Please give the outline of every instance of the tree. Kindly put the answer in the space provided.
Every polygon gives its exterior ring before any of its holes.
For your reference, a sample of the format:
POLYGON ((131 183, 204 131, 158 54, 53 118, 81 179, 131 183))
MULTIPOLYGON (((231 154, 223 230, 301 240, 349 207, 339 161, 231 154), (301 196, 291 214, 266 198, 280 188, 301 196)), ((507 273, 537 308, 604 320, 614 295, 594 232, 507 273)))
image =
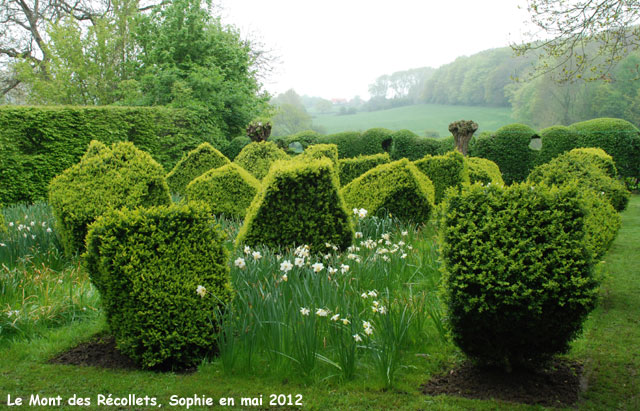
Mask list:
POLYGON ((613 67, 633 50, 637 50, 640 45, 640 28, 637 24, 640 19, 640 1, 636 0, 528 0, 528 9, 532 21, 548 39, 535 39, 525 44, 512 46, 517 55, 523 55, 529 53, 540 54, 541 58, 534 67, 533 76, 552 73, 555 81, 562 82, 580 80, 606 79, 613 67))
POLYGON ((282 136, 291 135, 303 131, 312 129, 312 118, 303 107, 287 103, 285 103, 278 106, 276 115, 272 118, 273 124, 272 136, 282 136))

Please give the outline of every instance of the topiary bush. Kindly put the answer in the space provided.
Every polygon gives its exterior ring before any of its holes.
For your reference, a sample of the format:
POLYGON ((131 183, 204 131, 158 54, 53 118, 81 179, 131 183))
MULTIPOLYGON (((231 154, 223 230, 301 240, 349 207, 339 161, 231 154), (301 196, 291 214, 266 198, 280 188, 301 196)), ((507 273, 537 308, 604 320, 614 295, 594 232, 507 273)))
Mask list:
POLYGON ((371 216, 381 213, 389 213, 398 218, 419 223, 427 222, 434 207, 434 191, 433 184, 429 178, 419 171, 417 167, 407 159, 403 159, 390 163, 381 165, 370 170, 343 187, 341 191, 348 208, 365 208, 371 216))
POLYGON ((369 170, 378 166, 378 165, 385 164, 390 162, 390 157, 388 153, 380 153, 382 154, 377 154, 365 156, 359 156, 354 158, 340 159, 338 162, 338 168, 341 186, 345 186, 353 180, 369 170))
POLYGON ((338 149, 339 158, 346 158, 355 157, 361 154, 360 140, 362 136, 360 132, 355 132, 350 131, 346 132, 342 132, 319 137, 319 143, 328 144, 335 144, 338 149))
POLYGON ((465 161, 469 172, 470 183, 480 183, 485 185, 490 184, 498 184, 503 185, 504 183, 499 167, 493 162, 487 159, 476 157, 465 157, 465 161))
POLYGON ((394 132, 391 130, 384 128, 372 128, 365 131, 362 135, 360 141, 360 153, 357 155, 371 155, 389 152, 393 141, 391 136, 394 132))
POLYGON ((315 144, 317 145, 312 145, 306 148, 302 154, 301 153, 300 159, 304 161, 310 161, 315 159, 319 159, 325 157, 331 160, 333 166, 337 171, 338 163, 338 150, 336 144, 315 144))
POLYGON ((343 200, 340 194, 337 174, 330 160, 325 157, 317 160, 307 161, 280 161, 274 164, 248 210, 243 224, 236 239, 236 245, 245 244, 251 246, 286 247, 306 244, 316 251, 326 250, 325 243, 331 243, 344 250, 350 246, 353 240, 354 232, 343 200))
POLYGON ((441 226, 443 271, 443 298, 447 308, 451 334, 454 342, 465 354, 484 363, 502 366, 508 369, 515 366, 532 364, 568 350, 570 341, 581 331, 584 320, 597 302, 598 282, 594 276, 592 258, 585 240, 585 206, 580 199, 578 186, 550 187, 523 183, 510 186, 490 186, 470 185, 451 195, 446 202, 441 226))
POLYGON ((114 210, 97 219, 91 226, 87 238, 87 250, 84 263, 93 283, 100 293, 109 328, 115 337, 118 349, 145 368, 182 369, 194 366, 215 349, 214 335, 218 327, 215 314, 232 300, 233 294, 227 262, 228 254, 223 245, 224 238, 209 210, 201 203, 163 207, 114 210))
POLYGON ((288 148, 292 143, 298 143, 305 149, 310 146, 319 143, 321 137, 319 133, 315 131, 311 130, 307 130, 295 134, 283 137, 284 142, 288 148))
POLYGON ((289 159, 289 156, 281 149, 271 142, 254 142, 242 148, 242 150, 234 160, 234 162, 250 172, 253 176, 259 180, 262 180, 267 174, 271 166, 275 161, 280 160, 289 159))
POLYGON ((596 147, 600 148, 613 157, 618 171, 622 177, 640 177, 640 131, 631 123, 625 120, 610 118, 600 118, 572 124, 570 128, 580 134, 578 147, 596 147))
POLYGON ((92 144, 88 153, 77 163, 52 180, 49 187, 49 202, 56 220, 57 228, 66 253, 70 255, 84 249, 87 226, 99 216, 112 209, 123 207, 151 206, 169 204, 171 200, 168 187, 164 178, 164 170, 161 165, 154 161, 149 154, 137 149, 131 142, 114 143, 111 147, 92 144))
POLYGON ((596 259, 602 258, 608 250, 613 242, 621 225, 621 217, 608 200, 606 200, 602 194, 588 189, 579 189, 579 197, 584 204, 587 212, 585 220, 585 239, 588 248, 596 259))
POLYGON ((190 182, 186 189, 187 199, 190 201, 201 201, 207 203, 215 215, 222 214, 239 218, 244 218, 247 209, 260 188, 260 182, 248 172, 236 164, 231 163, 221 167, 210 170, 190 182))
POLYGON ((5 224, 4 216, 2 212, 2 211, 4 207, 1 203, 0 206, 0 233, 4 233, 7 232, 7 228, 5 224))
POLYGON ((566 155, 568 157, 586 163, 592 164, 599 168, 608 176, 612 178, 618 178, 618 172, 612 157, 603 150, 599 148, 577 148, 569 151, 566 155))
POLYGON ((232 139, 226 146, 222 148, 221 152, 230 160, 232 161, 235 159, 245 146, 249 145, 252 142, 250 138, 246 136, 240 136, 232 139))
POLYGON ((467 165, 462 154, 457 151, 451 151, 445 155, 439 156, 432 156, 428 155, 421 159, 414 162, 415 166, 431 180, 434 186, 435 192, 435 204, 439 204, 443 200, 446 190, 451 187, 461 188, 463 183, 469 183, 470 181, 467 165))
POLYGON ((542 183, 560 186, 571 182, 576 179, 583 189, 591 189, 597 193, 601 193, 613 206, 617 211, 621 211, 626 208, 630 194, 624 184, 607 176, 603 170, 587 158, 581 156, 573 155, 569 152, 555 158, 548 163, 538 166, 532 170, 527 180, 535 184, 542 183))
POLYGON ((441 145, 440 140, 429 138, 425 138, 421 137, 409 130, 399 130, 391 135, 392 143, 390 153, 392 160, 398 160, 402 158, 406 158, 412 161, 418 160, 426 155, 437 155, 441 149, 441 145))
POLYGON ((187 185, 195 178, 201 175, 206 171, 220 167, 230 163, 230 162, 223 154, 208 143, 203 143, 195 149, 191 151, 177 163, 175 167, 167 174, 166 178, 170 191, 177 194, 184 195, 187 185))
POLYGON ((537 164, 543 164, 548 162, 554 158, 578 146, 580 135, 574 129, 564 126, 555 125, 541 130, 539 134, 541 139, 542 145, 541 149, 536 160, 537 164))

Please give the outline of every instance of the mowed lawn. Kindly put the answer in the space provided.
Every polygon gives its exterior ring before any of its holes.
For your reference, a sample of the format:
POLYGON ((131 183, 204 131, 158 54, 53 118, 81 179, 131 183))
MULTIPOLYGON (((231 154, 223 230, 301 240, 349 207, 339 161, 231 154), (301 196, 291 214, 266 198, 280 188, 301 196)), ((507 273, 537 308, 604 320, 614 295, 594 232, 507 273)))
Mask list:
POLYGON ((360 112, 352 115, 320 114, 313 116, 313 126, 323 126, 328 134, 344 131, 362 131, 376 127, 381 127, 393 130, 408 129, 422 136, 426 130, 437 131, 441 137, 449 136, 448 125, 452 122, 459 120, 472 120, 479 124, 479 131, 494 131, 504 125, 512 123, 511 108, 499 107, 495 108, 489 107, 459 106, 430 104, 421 104, 371 112, 360 112))

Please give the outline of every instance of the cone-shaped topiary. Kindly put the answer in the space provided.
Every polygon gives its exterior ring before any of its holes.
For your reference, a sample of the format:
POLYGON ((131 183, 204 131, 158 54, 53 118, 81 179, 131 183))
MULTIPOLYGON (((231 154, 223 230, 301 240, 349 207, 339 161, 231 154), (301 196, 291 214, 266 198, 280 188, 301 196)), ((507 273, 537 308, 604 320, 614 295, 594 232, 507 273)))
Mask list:
POLYGON ((370 170, 343 187, 341 191, 348 208, 365 208, 372 216, 380 212, 389 213, 396 217, 418 223, 427 222, 434 206, 434 187, 430 179, 417 169, 415 165, 405 158, 391 163, 381 165, 370 170))
POLYGON ((112 209, 123 207, 149 206, 169 204, 171 200, 164 176, 164 169, 149 154, 138 149, 131 142, 120 142, 108 147, 97 144, 91 145, 88 153, 77 163, 52 180, 49 187, 49 200, 66 254, 71 254, 84 249, 87 226, 99 216, 112 209))
POLYGON ((219 168, 231 162, 219 151, 210 144, 205 142, 190 152, 178 162, 174 168, 168 173, 166 177, 168 185, 172 193, 183 195, 188 184, 195 178, 212 169, 219 168))
POLYGON ((186 192, 188 201, 202 201, 208 204, 214 214, 222 214, 239 218, 244 218, 247 209, 260 188, 260 182, 248 172, 233 162, 222 167, 211 170, 194 179, 187 187, 186 192))
POLYGON ((417 168, 427 176, 431 180, 434 185, 435 193, 435 203, 438 204, 443 200, 446 190, 451 187, 461 188, 462 184, 470 182, 468 169, 463 155, 457 151, 453 151, 441 156, 432 156, 428 155, 414 162, 417 168))
POLYGON ((325 250, 325 243, 334 244, 344 250, 351 245, 354 234, 344 202, 339 193, 338 177, 330 160, 326 158, 310 161, 280 161, 274 164, 271 170, 263 182, 262 188, 253 201, 247 212, 244 223, 237 236, 236 245, 245 244, 251 246, 264 245, 275 248, 308 244, 313 251, 325 250))
POLYGON ((262 180, 268 173, 271 166, 275 161, 288 159, 289 157, 282 149, 278 148, 276 144, 272 142, 253 142, 244 147, 234 160, 234 162, 250 172, 253 176, 259 180, 262 180))
POLYGON ((341 185, 345 186, 353 180, 371 169, 383 164, 390 163, 390 157, 388 153, 380 153, 382 154, 377 154, 365 156, 360 156, 352 158, 340 159, 338 165, 340 180, 341 185))
POLYGON ((478 182, 486 185, 490 183, 503 185, 504 183, 498 166, 490 160, 477 157, 465 157, 465 159, 469 172, 470 183, 474 183, 478 182))
POLYGON ((233 295, 227 263, 228 253, 223 245, 224 238, 207 207, 200 203, 147 208, 114 210, 97 219, 91 226, 87 238, 87 251, 84 262, 93 283, 100 293, 108 324, 120 351, 129 356, 145 368, 180 369, 194 366, 215 349, 215 334, 218 327, 216 312, 230 302, 233 295))

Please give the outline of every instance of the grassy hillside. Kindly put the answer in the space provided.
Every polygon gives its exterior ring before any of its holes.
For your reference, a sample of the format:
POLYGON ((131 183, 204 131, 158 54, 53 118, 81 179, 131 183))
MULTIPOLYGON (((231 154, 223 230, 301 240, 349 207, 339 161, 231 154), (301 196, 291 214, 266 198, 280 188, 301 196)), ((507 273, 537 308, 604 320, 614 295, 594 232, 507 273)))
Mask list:
POLYGON ((409 129, 420 135, 424 135, 425 130, 437 131, 441 137, 449 136, 448 126, 451 122, 459 120, 473 120, 479 124, 479 131, 493 131, 506 124, 513 123, 511 116, 511 109, 503 107, 499 108, 471 106, 461 106, 430 104, 420 104, 373 112, 362 112, 352 115, 343 115, 329 114, 317 115, 313 117, 313 125, 325 127, 327 133, 333 133, 343 131, 349 131, 364 130, 375 127, 382 127, 394 130, 409 129))

